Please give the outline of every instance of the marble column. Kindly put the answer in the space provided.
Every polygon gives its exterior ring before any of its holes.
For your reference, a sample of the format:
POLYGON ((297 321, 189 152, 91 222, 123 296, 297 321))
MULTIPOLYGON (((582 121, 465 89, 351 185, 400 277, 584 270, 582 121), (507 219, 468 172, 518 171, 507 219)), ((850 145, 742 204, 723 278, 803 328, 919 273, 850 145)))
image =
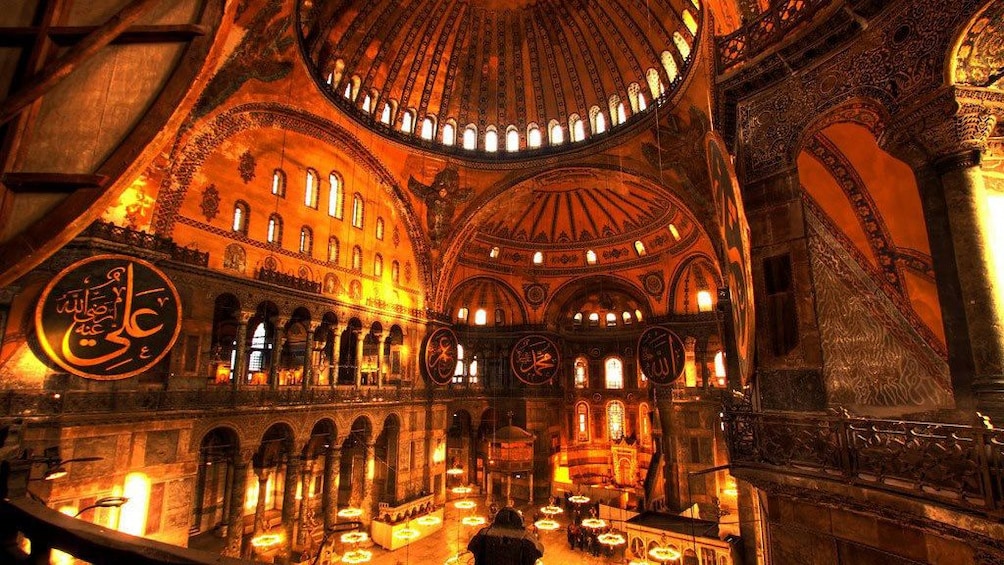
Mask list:
POLYGON ((247 327, 250 320, 254 315, 254 312, 245 312, 241 311, 240 318, 237 327, 234 361, 232 387, 239 388, 245 384, 247 380, 247 365, 248 361, 247 344, 247 327))
POLYGON ((230 482, 230 497, 228 510, 226 542, 222 555, 230 557, 240 557, 243 534, 243 520, 246 484, 250 457, 234 460, 230 482))
POLYGON ((301 387, 305 392, 313 383, 313 369, 314 337, 319 325, 317 324, 308 324, 305 342, 304 359, 302 372, 301 387))
POLYGON ((309 531, 308 516, 311 510, 311 502, 310 489, 313 479, 313 461, 307 461, 304 462, 301 472, 301 498, 299 502, 299 509, 297 529, 297 546, 302 549, 306 544, 309 531))
POLYGON ((337 382, 339 374, 339 368, 341 365, 341 338, 346 328, 345 326, 340 325, 332 329, 333 336, 332 357, 330 361, 329 372, 329 386, 333 388, 337 382))
POLYGON ((281 355, 286 341, 284 328, 285 324, 280 322, 277 316, 273 320, 273 337, 272 342, 273 348, 268 368, 268 384, 271 389, 276 389, 278 385, 278 371, 281 355))
POLYGON ((357 339, 355 353, 356 353, 355 368, 355 372, 354 376, 356 389, 357 388, 361 387, 363 356, 363 348, 365 335, 362 330, 356 332, 357 339))
POLYGON ((259 486, 258 488, 257 501, 254 519, 254 527, 252 537, 262 534, 267 530, 264 517, 266 506, 268 483, 269 476, 272 470, 268 468, 257 468, 254 469, 258 479, 259 486))
POLYGON ((323 487, 322 494, 322 507, 325 528, 328 529, 337 522, 337 514, 338 494, 340 478, 340 450, 332 447, 325 454, 323 487))
POLYGON ((384 345, 388 335, 385 334, 379 334, 377 337, 378 342, 377 353, 377 388, 383 387, 384 345))
POLYGON ((285 545, 287 553, 292 550, 292 546, 294 539, 295 514, 296 502, 295 498, 299 479, 299 471, 301 463, 301 459, 297 456, 289 455, 286 463, 283 498, 281 517, 285 535, 285 545))
POLYGON ((361 508, 363 512, 362 521, 368 524, 373 515, 373 496, 375 456, 374 444, 368 444, 365 446, 364 473, 364 480, 362 488, 362 497, 361 508))

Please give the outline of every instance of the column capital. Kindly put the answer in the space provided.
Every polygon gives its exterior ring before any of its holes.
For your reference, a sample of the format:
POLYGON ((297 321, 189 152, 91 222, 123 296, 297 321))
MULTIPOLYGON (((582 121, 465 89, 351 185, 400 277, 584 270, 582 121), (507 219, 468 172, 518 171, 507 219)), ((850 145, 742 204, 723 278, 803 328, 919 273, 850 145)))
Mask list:
POLYGON ((891 118, 889 127, 878 142, 882 147, 915 168, 931 165, 941 172, 978 165, 999 119, 1004 113, 1004 93, 976 87, 946 86, 921 99, 891 118))

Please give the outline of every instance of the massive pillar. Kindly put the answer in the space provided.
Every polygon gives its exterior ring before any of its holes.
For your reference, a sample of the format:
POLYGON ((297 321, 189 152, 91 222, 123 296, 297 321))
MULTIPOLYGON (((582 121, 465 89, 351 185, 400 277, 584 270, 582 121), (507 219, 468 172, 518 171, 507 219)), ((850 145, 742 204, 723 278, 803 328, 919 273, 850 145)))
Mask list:
MULTIPOLYGON (((977 410, 998 419, 1004 418, 1004 302, 997 292, 996 267, 988 195, 980 164, 996 122, 981 93, 962 87, 946 87, 935 96, 923 101, 893 119, 894 126, 881 141, 888 150, 911 165, 915 172, 922 203, 935 272, 956 407, 964 411, 977 410)), ((997 100, 998 112, 1004 100, 997 100)))
POLYGON ((332 328, 332 358, 329 365, 328 372, 328 382, 330 387, 334 387, 338 380, 339 368, 342 362, 341 358, 341 338, 346 328, 343 324, 332 328))
POLYGON ((269 475, 272 469, 255 467, 255 472, 257 475, 259 483, 254 521, 253 537, 263 533, 267 530, 264 516, 267 496, 267 492, 269 475))
POLYGON ((356 388, 361 387, 362 374, 363 348, 365 335, 363 334, 362 329, 356 332, 357 339, 355 346, 356 347, 355 352, 356 356, 355 363, 355 371, 354 375, 356 388))
MULTIPOLYGON (((327 530, 337 522, 337 512, 338 494, 340 475, 340 451, 334 447, 333 442, 331 446, 325 454, 323 487, 322 494, 322 509, 325 529, 327 530)), ((334 442, 334 437, 330 441, 334 442)))
POLYGON ((237 327, 235 351, 235 365, 233 368, 233 379, 232 384, 234 388, 239 388, 246 383, 247 363, 247 326, 250 320, 254 316, 254 312, 241 311, 240 318, 237 327))
POLYGON ((383 372, 384 362, 383 358, 384 354, 384 345, 387 338, 387 334, 379 334, 377 337, 378 342, 377 353, 377 384, 378 388, 383 386, 383 372))
POLYGON ((284 529, 285 537, 284 544, 286 548, 286 556, 291 551, 294 538, 295 513, 297 484, 299 479, 299 470, 301 462, 300 458, 294 455, 288 455, 286 465, 282 508, 281 515, 282 524, 284 529))
POLYGON ((302 548, 306 545, 309 527, 308 517, 310 513, 311 502, 310 495, 310 489, 313 479, 313 461, 305 461, 301 471, 301 497, 299 503, 299 511, 297 523, 297 547, 302 548))
POLYGON ((362 518, 363 522, 368 524, 373 515, 373 490, 375 458, 374 444, 367 444, 365 447, 365 456, 364 479, 362 489, 362 497, 361 508, 363 512, 362 518))
POLYGON ((313 383, 313 369, 314 365, 313 361, 314 339, 315 334, 320 324, 308 324, 305 342, 304 359, 302 373, 301 387, 305 392, 313 383))
POLYGON ((239 456, 232 464, 233 471, 230 478, 230 499, 228 507, 226 543, 223 555, 231 557, 240 557, 243 534, 243 517, 247 476, 250 457, 250 453, 245 456, 239 456))

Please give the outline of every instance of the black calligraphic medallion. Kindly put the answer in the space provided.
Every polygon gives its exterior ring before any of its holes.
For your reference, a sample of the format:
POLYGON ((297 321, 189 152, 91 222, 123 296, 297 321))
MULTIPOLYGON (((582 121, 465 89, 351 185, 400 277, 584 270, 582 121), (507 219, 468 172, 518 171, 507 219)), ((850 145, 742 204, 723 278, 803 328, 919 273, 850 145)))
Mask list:
POLYGON ((176 289, 164 273, 148 262, 127 256, 101 255, 82 260, 66 268, 53 279, 43 291, 35 313, 36 332, 43 349, 56 364, 73 374, 89 379, 112 380, 134 376, 154 366, 170 351, 180 331, 182 317, 180 300, 176 289))
POLYGON ((455 372, 458 355, 458 340, 451 328, 441 327, 435 330, 428 336, 424 345, 423 357, 424 361, 422 365, 428 379, 439 385, 445 385, 450 383, 455 372))
POLYGON ((539 385, 546 384, 557 375, 560 365, 560 353, 556 344, 549 337, 538 335, 531 335, 523 338, 513 347, 510 360, 512 370, 519 379, 528 385, 539 385))
POLYGON ((661 326, 653 326, 645 330, 640 337, 638 347, 640 363, 643 374, 653 383, 662 385, 671 383, 681 376, 684 370, 685 356, 684 345, 681 339, 673 331, 661 326))

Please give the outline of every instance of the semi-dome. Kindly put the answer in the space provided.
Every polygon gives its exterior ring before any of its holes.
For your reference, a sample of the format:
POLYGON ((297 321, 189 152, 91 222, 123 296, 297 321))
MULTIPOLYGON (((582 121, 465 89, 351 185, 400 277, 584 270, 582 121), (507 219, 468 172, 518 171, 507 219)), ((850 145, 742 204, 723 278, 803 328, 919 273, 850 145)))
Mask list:
POLYGON ((558 150, 611 135, 632 118, 670 100, 691 64, 701 16, 699 0, 624 2, 605 0, 416 0, 405 6, 398 0, 300 0, 300 35, 304 53, 319 83, 332 101, 362 122, 387 135, 431 149, 460 153, 518 156, 558 150))

